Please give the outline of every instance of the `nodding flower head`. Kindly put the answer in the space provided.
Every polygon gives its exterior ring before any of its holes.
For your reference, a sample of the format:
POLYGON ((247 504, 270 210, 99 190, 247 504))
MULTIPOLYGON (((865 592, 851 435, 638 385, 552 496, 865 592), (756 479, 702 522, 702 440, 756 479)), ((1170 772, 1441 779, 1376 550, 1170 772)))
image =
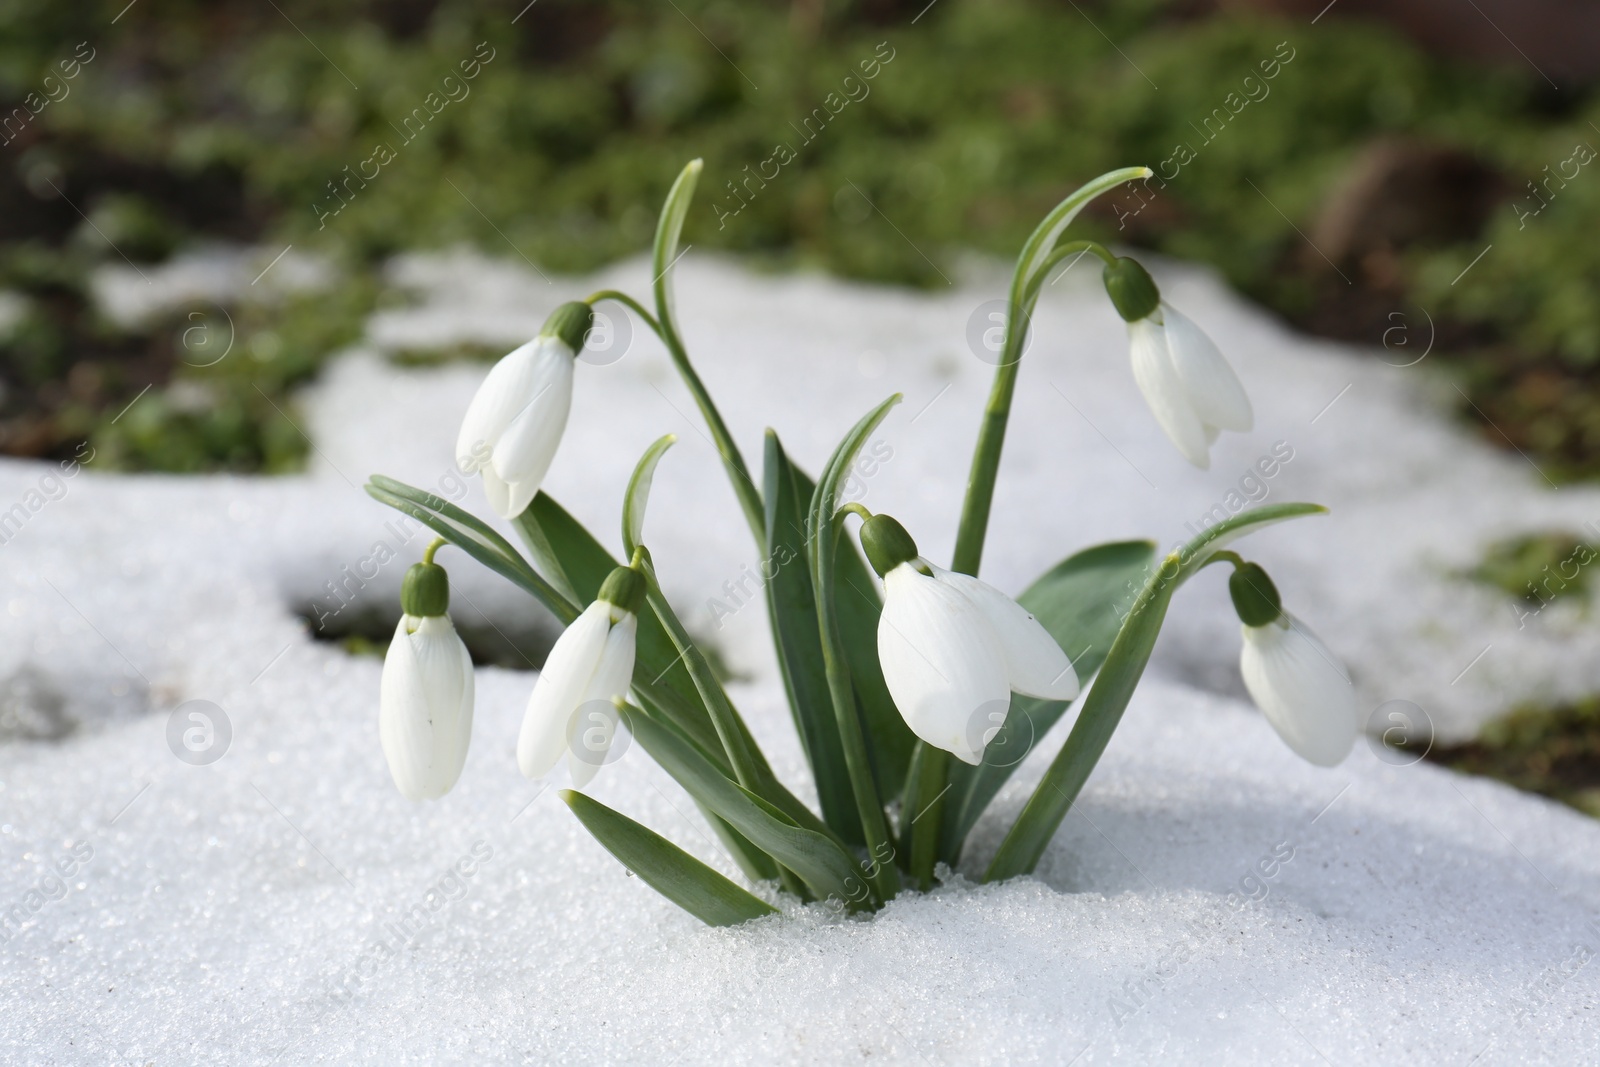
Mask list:
POLYGON ((1345 670, 1329 648, 1301 621, 1282 609, 1278 591, 1264 570, 1252 562, 1238 565, 1230 579, 1230 593, 1242 624, 1241 675, 1252 698, 1279 736, 1301 757, 1318 766, 1331 767, 1345 760, 1361 727, 1353 689, 1345 670))
POLYGON ((877 514, 863 524, 860 537, 869 560, 884 582, 885 599, 878 631, 878 652, 887 687, 907 725, 920 739, 973 765, 981 761, 984 747, 1004 723, 1013 691, 1045 699, 1070 700, 1078 694, 1079 683, 1069 659, 1039 622, 1013 599, 974 577, 941 569, 919 556, 913 539, 896 520, 877 514))
POLYGON ((468 651, 455 631, 447 613, 449 597, 447 572, 429 559, 410 568, 402 586, 402 615, 386 655, 380 684, 379 739, 396 786, 408 800, 435 799, 447 793, 459 778, 470 742, 474 704, 474 674, 468 651))
POLYGON ((499 360, 480 386, 463 419, 457 442, 457 462, 465 473, 481 473, 491 507, 504 518, 515 518, 531 503, 551 465, 569 415, 576 355, 592 322, 592 308, 584 302, 568 302, 551 314, 539 336, 499 360))
POLYGON ((604 582, 597 597, 562 634, 550 652, 531 694, 517 743, 518 766, 527 778, 544 778, 565 755, 574 785, 580 788, 588 784, 605 760, 621 718, 614 702, 625 697, 630 687, 636 652, 637 615, 646 597, 646 580, 639 571, 618 566, 604 582))
POLYGON ((1131 362, 1135 381, 1161 428, 1190 463, 1205 470, 1209 465, 1209 447, 1222 430, 1246 432, 1254 425, 1250 402, 1234 371, 1208 336, 1193 322, 1162 299, 1148 272, 1138 262, 1121 256, 1105 267, 1104 280, 1109 297, 1128 325, 1131 362))

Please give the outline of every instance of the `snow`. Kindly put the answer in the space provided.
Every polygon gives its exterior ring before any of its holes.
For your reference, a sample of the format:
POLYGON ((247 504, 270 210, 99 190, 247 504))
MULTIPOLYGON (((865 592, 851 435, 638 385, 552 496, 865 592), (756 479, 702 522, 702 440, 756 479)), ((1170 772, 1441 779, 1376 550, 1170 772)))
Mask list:
MULTIPOLYGON (((457 495, 449 449, 483 365, 397 370, 380 351, 460 339, 519 344, 558 302, 608 284, 645 293, 646 264, 551 283, 523 269, 458 255, 403 260, 395 274, 420 300, 374 317, 368 347, 338 361, 293 413, 317 444, 307 475, 292 478, 49 476, 45 464, 0 463, 0 514, 38 489, 40 506, 1 548, 0 693, 24 737, 73 730, 68 738, 0 746, 1 1060, 23 1063, 1108 1063, 1112 1062, 1569 1063, 1596 1059, 1600 825, 1573 812, 1493 783, 1379 759, 1367 742, 1331 771, 1300 763, 1237 694, 1237 635, 1220 576, 1207 571, 1180 595, 1151 671, 1105 757, 1032 879, 972 885, 1043 767, 1030 758, 975 831, 961 868, 931 895, 900 898, 871 920, 843 920, 816 906, 729 930, 707 930, 623 872, 553 796, 517 774, 513 747, 531 673, 480 668, 476 736, 459 787, 438 804, 409 805, 390 784, 375 737, 379 663, 310 639, 299 617, 384 540, 399 553, 362 591, 366 603, 393 603, 403 569, 423 547, 357 487, 374 470, 457 495), (197 766, 175 758, 170 738, 221 712, 232 736, 220 758, 197 766)), ((1440 380, 1366 352, 1296 338, 1191 269, 1158 270, 1165 294, 1218 339, 1252 392, 1258 429, 1218 441, 1209 473, 1188 469, 1142 407, 1127 370, 1121 326, 1082 270, 1047 292, 1017 398, 983 575, 1013 592, 1068 551, 1099 540, 1150 535, 1169 545, 1279 440, 1294 448, 1268 500, 1313 499, 1334 510, 1239 542, 1353 670, 1365 708, 1407 698, 1453 737, 1517 700, 1600 690, 1578 609, 1554 606, 1519 625, 1503 597, 1450 576, 1498 536, 1600 520, 1595 489, 1550 489, 1526 463, 1483 446, 1441 417, 1440 380)), ((894 388, 907 397, 880 432, 879 464, 860 473, 861 500, 902 519, 932 558, 948 556, 965 462, 991 370, 965 347, 967 318, 1004 283, 987 267, 952 291, 919 295, 804 277, 763 278, 692 253, 679 264, 678 301, 695 359, 753 465, 767 424, 813 472, 848 424, 894 388)), ((658 346, 637 332, 623 359, 580 367, 570 430, 546 487, 614 546, 625 477, 646 443, 671 430, 681 441, 658 469, 646 537, 682 614, 741 674, 731 691, 783 778, 806 780, 757 607, 718 620, 708 603, 758 558, 687 397, 658 346)), ((684 793, 633 749, 599 777, 592 792, 732 874, 684 793)), ((525 599, 447 550, 457 611, 521 633, 551 633, 525 599)), ((1053 754, 1066 723, 1038 746, 1053 754)))

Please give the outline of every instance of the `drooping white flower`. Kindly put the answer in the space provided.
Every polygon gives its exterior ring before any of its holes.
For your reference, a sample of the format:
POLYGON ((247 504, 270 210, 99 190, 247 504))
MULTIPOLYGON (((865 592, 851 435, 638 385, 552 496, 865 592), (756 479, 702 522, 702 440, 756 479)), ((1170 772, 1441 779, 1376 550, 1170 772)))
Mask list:
POLYGON ((415 565, 406 577, 402 593, 403 614, 387 652, 380 682, 379 734, 382 747, 396 787, 409 800, 436 799, 449 792, 460 776, 470 742, 474 707, 474 676, 470 656, 447 615, 448 595, 444 569, 429 562, 415 565))
POLYGON ((1243 645, 1239 667, 1248 692, 1276 732, 1299 756, 1318 766, 1331 767, 1341 763, 1351 750, 1361 725, 1353 688, 1342 666, 1323 642, 1300 621, 1286 612, 1277 620, 1258 627, 1242 625, 1243 645))
POLYGON ((878 514, 862 526, 862 542, 870 561, 884 579, 884 605, 878 629, 878 653, 887 687, 906 723, 921 740, 976 766, 981 760, 984 748, 1004 723, 1013 691, 1043 699, 1070 700, 1078 695, 1079 683, 1069 659, 1039 622, 1011 598, 976 578, 934 566, 917 555, 914 543, 896 520, 878 514))
POLYGON ((1128 325, 1132 371, 1137 385, 1160 426, 1188 461, 1203 470, 1209 467, 1209 446, 1222 430, 1245 432, 1253 427, 1253 413, 1247 395, 1230 365, 1207 335, 1186 316, 1161 299, 1152 279, 1135 260, 1120 258, 1106 268, 1106 288, 1128 325))
POLYGON ((1299 756, 1318 766, 1334 767, 1347 756, 1361 727, 1352 684, 1336 657, 1308 627, 1282 608, 1280 595, 1264 568, 1235 558, 1235 569, 1229 580, 1230 595, 1242 626, 1241 674, 1251 697, 1280 736, 1299 756))
POLYGON ((547 321, 541 335, 502 358, 489 372, 464 415, 456 447, 457 462, 465 473, 481 473, 491 507, 504 518, 514 518, 526 508, 536 494, 554 458, 569 416, 576 354, 591 323, 592 310, 586 303, 572 302, 559 307, 547 321))
POLYGON ((637 614, 645 595, 644 579, 638 572, 618 567, 608 578, 597 597, 562 634, 549 653, 529 700, 516 748, 519 767, 527 778, 543 778, 551 772, 565 753, 572 782, 580 788, 589 783, 606 759, 621 718, 613 701, 628 694, 636 655, 637 614))

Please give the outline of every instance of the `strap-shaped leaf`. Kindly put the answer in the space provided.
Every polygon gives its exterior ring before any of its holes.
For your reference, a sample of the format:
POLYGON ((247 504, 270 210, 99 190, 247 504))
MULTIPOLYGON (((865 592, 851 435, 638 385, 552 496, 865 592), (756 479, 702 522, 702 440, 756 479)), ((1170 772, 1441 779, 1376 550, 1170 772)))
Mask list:
POLYGON ((692 796, 783 866, 794 872, 819 899, 835 899, 853 907, 866 900, 861 875, 848 853, 838 843, 822 833, 798 826, 789 816, 724 775, 673 729, 631 708, 627 723, 636 741, 692 796))
MULTIPOLYGON (((838 541, 842 524, 836 516, 843 480, 871 434, 902 398, 897 392, 864 415, 834 450, 813 493, 808 510, 808 560, 817 608, 818 631, 829 689, 864 841, 874 857, 887 857, 894 852, 878 785, 875 778, 836 608, 838 541)), ((879 862, 872 876, 875 890, 881 899, 888 900, 899 890, 897 869, 888 862, 879 862)))
POLYGON ((1115 170, 1093 179, 1063 199, 1039 224, 1030 236, 1018 258, 1013 283, 1013 299, 1018 298, 1055 246, 1061 235, 1083 208, 1096 197, 1127 182, 1151 176, 1150 168, 1141 166, 1115 170))
MULTIPOLYGON (((720 741, 668 634, 651 611, 639 615, 633 690, 650 712, 674 724, 723 769, 720 741)), ((541 543, 551 552, 582 604, 592 602, 605 578, 619 563, 576 519, 542 491, 514 523, 527 541, 541 543)), ((776 878, 777 870, 770 859, 714 816, 708 816, 719 836, 743 871, 754 879, 776 878)))
MULTIPOLYGON (((828 696, 809 571, 804 558, 806 509, 816 487, 805 472, 791 463, 774 433, 768 430, 763 496, 767 506, 768 565, 775 573, 766 587, 773 628, 797 726, 817 781, 825 819, 852 843, 862 844, 858 818, 845 812, 839 802, 852 809, 833 710, 828 696), (791 671, 791 663, 807 665, 803 671, 791 671)), ((881 607, 878 591, 860 551, 853 543, 840 546, 836 557, 835 610, 871 760, 882 795, 896 795, 901 788, 916 740, 894 706, 878 663, 876 636, 881 607)))
POLYGON ((776 913, 777 910, 648 828, 581 793, 565 789, 559 794, 587 830, 624 866, 664 896, 710 926, 729 926, 776 913))
POLYGON ((1179 583, 1185 581, 1208 562, 1214 554, 1246 535, 1268 526, 1295 518, 1326 514, 1329 509, 1320 505, 1302 502, 1288 502, 1248 509, 1208 528, 1181 548, 1175 553, 1180 570, 1179 583))
POLYGON ((987 883, 1031 872, 1105 749, 1135 689, 1147 663, 1176 584, 1152 576, 1140 594, 1116 638, 1068 738, 994 856, 984 878, 987 883))
POLYGON ((676 435, 668 434, 655 441, 645 452, 639 461, 631 477, 625 494, 622 516, 622 529, 625 554, 630 558, 643 540, 643 527, 646 509, 656 467, 664 454, 677 440, 676 435))
POLYGON ((1126 616, 1068 738, 997 851, 983 879, 988 882, 1031 872, 1092 772, 1116 728, 1146 666, 1173 593, 1223 546, 1262 526, 1292 518, 1327 512, 1321 505, 1288 503, 1251 509, 1221 522, 1167 555, 1150 573, 1126 616))
POLYGON ((791 465, 775 433, 769 430, 766 437, 763 490, 768 538, 763 577, 767 577, 766 598, 780 668, 798 734, 813 775, 824 821, 845 841, 858 846, 864 844, 827 681, 809 567, 806 558, 805 510, 813 490, 809 480, 791 465))
POLYGON ((673 268, 679 255, 678 246, 682 229, 704 162, 698 158, 691 161, 685 166, 669 191, 660 216, 653 246, 652 267, 654 278, 654 292, 660 323, 666 331, 676 334, 673 289, 673 268))
MULTIPOLYGON (((1036 580, 1019 598, 1070 657, 1080 680, 1086 682, 1105 661, 1125 614, 1152 567, 1156 545, 1146 541, 1100 544, 1068 557, 1036 580)), ((1011 775, 1066 711, 1069 702, 1044 700, 1013 694, 1005 724, 985 748, 983 763, 976 767, 952 761, 948 778, 950 786, 940 856, 952 864, 958 859, 966 836, 1011 775)))
POLYGON ((882 796, 894 796, 902 789, 917 740, 894 704, 883 675, 877 652, 877 635, 883 602, 865 559, 852 538, 837 549, 835 579, 835 612, 875 774, 882 796))
POLYGON ((383 476, 374 476, 365 488, 370 497, 423 523, 486 567, 527 591, 542 603, 563 623, 571 623, 580 609, 566 595, 539 575, 516 550, 497 533, 472 515, 432 494, 383 476))

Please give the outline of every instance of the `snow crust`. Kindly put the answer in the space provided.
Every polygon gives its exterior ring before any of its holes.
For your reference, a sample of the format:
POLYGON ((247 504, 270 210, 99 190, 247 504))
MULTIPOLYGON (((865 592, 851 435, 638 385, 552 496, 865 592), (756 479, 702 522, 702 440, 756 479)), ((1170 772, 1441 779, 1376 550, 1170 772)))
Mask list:
MULTIPOLYGON (((21 1063, 1139 1063, 1573 1063, 1600 1055, 1595 952, 1600 949, 1600 825, 1497 784, 1382 760, 1366 742, 1331 771, 1300 763, 1237 693, 1237 633, 1220 573, 1206 572, 1181 593, 1152 669, 1103 761, 1032 879, 972 885, 1068 726, 1042 739, 937 892, 899 899, 869 922, 784 903, 785 916, 709 931, 624 873, 546 789, 516 773, 514 744, 532 673, 482 667, 474 741, 459 787, 438 804, 410 805, 390 784, 375 734, 379 663, 310 639, 301 619, 384 541, 396 552, 361 591, 370 603, 388 602, 423 545, 357 488, 375 470, 456 496, 450 454, 456 424, 485 366, 396 370, 381 352, 464 339, 520 344, 558 302, 608 284, 646 293, 646 264, 551 283, 520 267, 459 255, 409 258, 395 268, 419 303, 375 316, 368 348, 341 359, 293 413, 317 444, 309 473, 295 478, 62 476, 41 463, 0 463, 0 505, 44 499, 0 550, 0 698, 27 713, 0 752, 0 1060, 21 1063), (231 737, 215 763, 183 763, 171 740, 219 708, 231 737)), ((1186 466, 1143 409, 1127 367, 1122 327, 1085 269, 1048 288, 1023 367, 983 576, 1011 592, 1078 546, 1140 535, 1171 544, 1280 440, 1294 452, 1270 480, 1270 500, 1315 499, 1334 510, 1239 543, 1350 666, 1365 706, 1414 700, 1443 736, 1460 736, 1516 699, 1594 692, 1600 679, 1581 608, 1553 606, 1520 622, 1503 597, 1452 577, 1499 535, 1600 521, 1600 492, 1549 488, 1528 464, 1485 447, 1443 419, 1440 382, 1398 357, 1298 339, 1195 271, 1157 271, 1165 295, 1217 339, 1252 394, 1258 429, 1219 440, 1206 474, 1186 466)), ((811 471, 861 413, 894 389, 906 393, 858 477, 858 498, 903 520, 930 558, 948 557, 967 457, 991 371, 963 341, 973 309, 1004 292, 1002 275, 985 267, 948 292, 919 295, 802 277, 764 278, 690 253, 679 265, 678 300, 693 356, 754 467, 766 424, 811 471)), ((741 674, 731 691, 781 775, 798 786, 807 776, 770 659, 763 607, 734 602, 743 571, 760 563, 692 406, 658 346, 638 330, 620 361, 580 367, 570 429, 546 487, 614 547, 625 476, 646 444, 668 430, 681 438, 658 470, 646 537, 682 614, 741 674)), ((628 751, 591 791, 732 875, 687 797, 640 752, 628 751)), ((457 610, 524 634, 549 630, 525 599, 447 550, 457 610)))

